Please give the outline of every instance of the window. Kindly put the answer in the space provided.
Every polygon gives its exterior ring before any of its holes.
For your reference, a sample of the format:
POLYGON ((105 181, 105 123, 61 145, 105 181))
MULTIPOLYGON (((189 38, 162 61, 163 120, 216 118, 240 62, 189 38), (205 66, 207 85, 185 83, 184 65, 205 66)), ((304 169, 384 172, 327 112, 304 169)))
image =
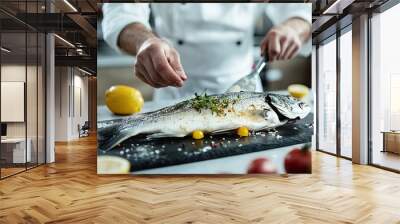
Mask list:
MULTIPOLYGON (((0 23, 0 45, 1 49, 0 66, 0 86, 1 98, 0 111, 3 116, 1 116, 2 137, 0 147, 0 178, 4 178, 11 175, 18 173, 45 163, 45 67, 44 69, 46 55, 45 48, 45 35, 37 30, 17 20, 8 14, 0 11, 0 17, 10 22, 6 22, 0 23)), ((39 13, 43 12, 41 5, 44 5, 45 1, 36 1, 32 2, 20 1, 0 1, 0 7, 11 9, 19 8, 22 17, 24 12, 31 13, 39 13)))
POLYGON ((371 106, 370 117, 371 123, 370 128, 372 147, 372 152, 371 156, 373 164, 397 170, 400 170, 400 73, 400 64, 398 58, 398 52, 400 52, 400 43, 399 45, 400 33, 393 27, 398 27, 398 21, 400 21, 400 5, 397 5, 379 14, 374 15, 371 19, 371 31, 372 36, 371 51, 372 68, 371 75, 371 95, 370 102, 371 106))
POLYGON ((318 49, 318 119, 318 149, 324 151, 332 153, 336 153, 336 94, 337 96, 336 89, 336 41, 334 38, 333 40, 323 45, 320 45, 318 49))
POLYGON ((352 158, 352 34, 351 29, 345 33, 340 36, 340 145, 340 154, 345 157, 352 158))

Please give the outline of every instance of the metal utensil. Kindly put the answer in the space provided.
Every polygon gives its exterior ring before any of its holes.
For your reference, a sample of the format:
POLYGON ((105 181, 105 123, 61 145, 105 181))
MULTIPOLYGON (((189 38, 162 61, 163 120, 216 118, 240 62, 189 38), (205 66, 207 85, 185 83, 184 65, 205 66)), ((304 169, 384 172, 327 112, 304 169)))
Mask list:
POLYGON ((256 85, 258 76, 264 67, 267 65, 268 61, 267 57, 262 57, 257 63, 256 65, 250 73, 233 84, 226 92, 230 92, 249 91, 255 91, 256 89, 256 85))

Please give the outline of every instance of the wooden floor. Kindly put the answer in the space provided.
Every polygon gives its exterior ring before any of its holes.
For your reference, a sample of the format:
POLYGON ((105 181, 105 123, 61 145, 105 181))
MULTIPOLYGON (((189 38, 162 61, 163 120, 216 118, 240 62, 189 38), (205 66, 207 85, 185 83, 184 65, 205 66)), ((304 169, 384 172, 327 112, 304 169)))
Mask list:
POLYGON ((23 168, 0 168, 1 170, 1 176, 2 178, 5 177, 21 172, 26 170, 25 167, 23 168))
POLYGON ((56 164, 39 167, 0 181, 0 223, 175 223, 374 223, 400 223, 400 175, 368 166, 353 165, 348 161, 318 152, 313 154, 313 175, 267 176, 145 176, 138 177, 122 176, 96 176, 96 139, 91 137, 81 141, 68 144, 57 144, 56 164))
POLYGON ((386 167, 388 167, 396 170, 400 170, 400 155, 398 154, 393 153, 389 152, 383 152, 376 150, 373 155, 373 163, 379 165, 386 167))
POLYGON ((27 164, 27 167, 24 166, 26 165, 19 165, 19 167, 14 167, 0 168, 1 170, 1 178, 3 178, 19 173, 24 171, 28 169, 32 169, 36 167, 38 165, 36 164, 27 164))

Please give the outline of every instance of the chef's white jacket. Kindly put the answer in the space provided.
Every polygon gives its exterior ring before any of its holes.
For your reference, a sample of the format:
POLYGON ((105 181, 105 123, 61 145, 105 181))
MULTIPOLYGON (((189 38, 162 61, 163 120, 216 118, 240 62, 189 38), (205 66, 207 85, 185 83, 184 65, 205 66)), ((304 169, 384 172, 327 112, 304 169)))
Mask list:
MULTIPOLYGON (((262 13, 266 14, 273 24, 279 24, 292 17, 299 17, 311 23, 311 3, 305 3, 183 3, 109 3, 103 5, 103 17, 102 27, 104 39, 112 47, 118 51, 120 50, 117 44, 119 34, 129 23, 140 22, 150 29, 149 20, 151 11, 154 19, 154 32, 166 39, 176 48, 180 55, 182 64, 188 79, 181 88, 168 87, 155 90, 154 100, 183 98, 191 96, 195 93, 222 93, 236 81, 250 72, 254 62, 253 55, 255 21, 262 13)), ((260 81, 257 86, 258 91, 262 90, 260 81)))

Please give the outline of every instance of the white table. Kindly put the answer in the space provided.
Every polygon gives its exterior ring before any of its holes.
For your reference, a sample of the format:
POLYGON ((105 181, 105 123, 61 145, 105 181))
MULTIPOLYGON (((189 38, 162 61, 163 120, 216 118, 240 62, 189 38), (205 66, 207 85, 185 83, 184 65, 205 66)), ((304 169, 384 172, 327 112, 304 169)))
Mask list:
POLYGON ((11 145, 13 146, 12 151, 13 158, 12 162, 15 163, 21 163, 30 162, 31 160, 31 143, 32 143, 30 138, 24 139, 26 138, 3 138, 5 139, 1 139, 2 148, 3 147, 7 147, 11 145), (27 146, 25 152, 25 145, 27 146))
MULTIPOLYGON (((132 173, 134 174, 213 174, 224 173, 241 174, 246 173, 248 164, 254 159, 260 157, 267 157, 274 163, 277 168, 278 173, 285 173, 284 166, 284 158, 288 152, 294 148, 303 146, 301 145, 293 145, 293 146, 271 149, 263 151, 233 156, 225 157, 222 158, 184 164, 165 167, 145 170, 132 173)), ((97 116, 99 121, 113 119, 122 117, 112 114, 105 105, 99 105, 97 109, 97 116)), ((162 104, 157 104, 154 102, 146 102, 141 112, 146 112, 155 110, 175 103, 179 101, 169 101, 162 104)))

